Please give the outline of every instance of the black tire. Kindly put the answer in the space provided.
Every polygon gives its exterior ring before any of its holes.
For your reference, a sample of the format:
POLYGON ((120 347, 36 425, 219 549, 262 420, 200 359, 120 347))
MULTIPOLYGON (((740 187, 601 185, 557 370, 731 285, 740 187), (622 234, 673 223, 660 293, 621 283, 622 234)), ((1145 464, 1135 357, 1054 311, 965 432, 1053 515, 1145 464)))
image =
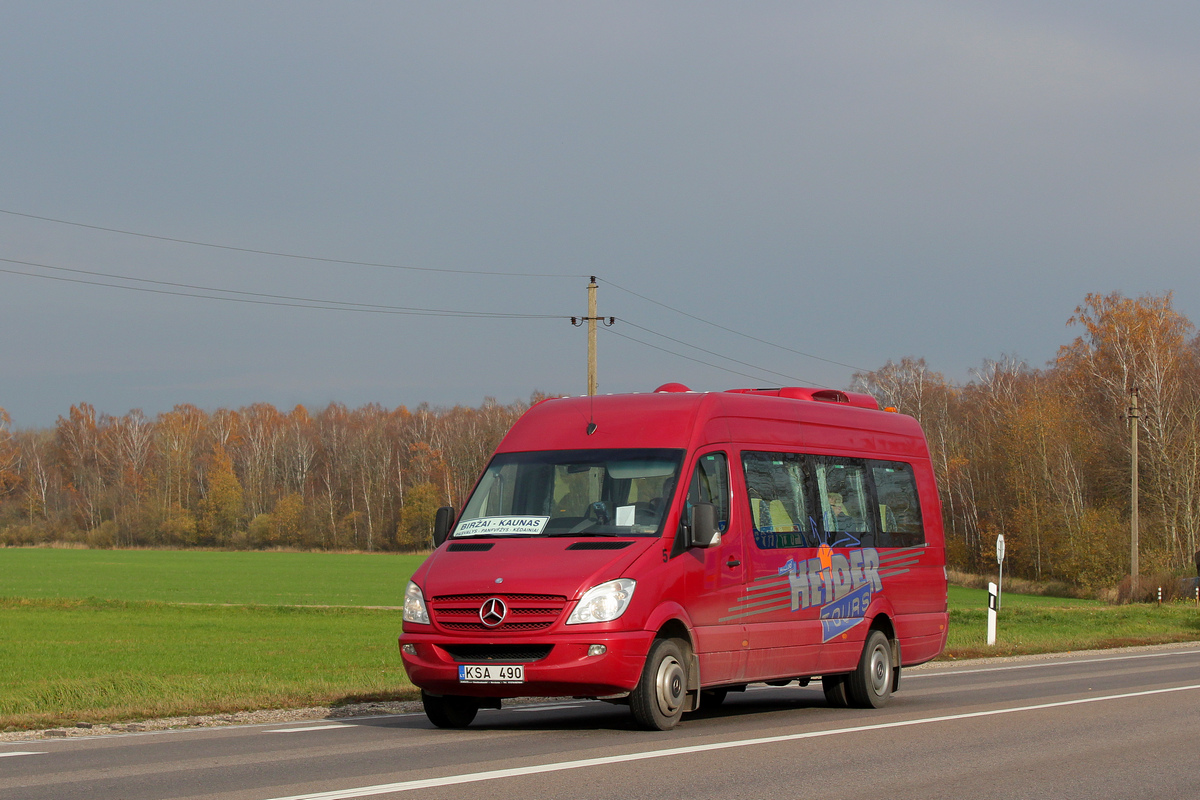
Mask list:
POLYGON ((844 674, 837 675, 826 675, 821 678, 824 695, 830 707, 837 708, 847 708, 850 704, 847 683, 848 676, 844 674))
POLYGON ((651 647, 638 684, 629 697, 631 712, 638 724, 647 729, 664 731, 673 728, 680 719, 685 704, 688 684, 687 661, 679 644, 675 640, 657 639, 651 647))
POLYGON ((472 698, 457 696, 437 696, 428 694, 422 691, 422 700, 425 712, 428 718, 436 727, 448 729, 461 729, 469 726, 477 714, 479 707, 478 703, 472 698))
POLYGON ((893 675, 892 644, 881 630, 872 630, 868 636, 857 669, 849 675, 847 685, 852 705, 859 708, 880 708, 888 702, 892 693, 893 675))

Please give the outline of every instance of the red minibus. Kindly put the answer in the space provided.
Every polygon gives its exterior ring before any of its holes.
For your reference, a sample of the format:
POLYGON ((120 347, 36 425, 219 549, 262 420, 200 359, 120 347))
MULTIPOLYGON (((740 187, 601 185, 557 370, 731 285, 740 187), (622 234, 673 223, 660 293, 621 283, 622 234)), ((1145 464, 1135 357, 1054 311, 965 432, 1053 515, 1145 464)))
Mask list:
POLYGON ((818 675, 831 706, 880 707, 899 686, 901 667, 927 662, 942 652, 947 638, 947 588, 940 504, 926 443, 918 422, 857 393, 793 387, 700 393, 670 383, 649 394, 547 399, 526 412, 505 436, 458 517, 451 508, 440 509, 434 537, 437 547, 407 584, 400 646, 406 673, 421 691, 426 714, 439 727, 466 727, 480 708, 499 708, 502 697, 567 696, 627 703, 640 726, 669 730, 683 713, 719 703, 752 682, 806 685, 818 675))

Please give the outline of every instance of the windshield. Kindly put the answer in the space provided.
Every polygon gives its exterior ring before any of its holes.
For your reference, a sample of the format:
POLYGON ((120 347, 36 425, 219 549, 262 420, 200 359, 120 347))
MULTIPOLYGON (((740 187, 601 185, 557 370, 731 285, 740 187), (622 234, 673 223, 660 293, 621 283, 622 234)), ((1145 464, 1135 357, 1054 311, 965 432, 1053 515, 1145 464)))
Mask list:
POLYGON ((660 449, 550 451, 497 454, 485 472, 465 508, 452 536, 456 538, 483 536, 598 536, 658 535, 675 487, 684 451, 660 449))

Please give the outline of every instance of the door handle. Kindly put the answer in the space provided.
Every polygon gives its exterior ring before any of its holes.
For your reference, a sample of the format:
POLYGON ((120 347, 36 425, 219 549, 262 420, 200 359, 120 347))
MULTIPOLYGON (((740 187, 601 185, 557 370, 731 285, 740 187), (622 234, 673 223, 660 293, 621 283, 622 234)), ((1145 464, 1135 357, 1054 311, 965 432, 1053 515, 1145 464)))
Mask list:
POLYGON ((727 566, 731 568, 735 567, 740 566, 741 562, 737 559, 731 556, 727 561, 727 566))

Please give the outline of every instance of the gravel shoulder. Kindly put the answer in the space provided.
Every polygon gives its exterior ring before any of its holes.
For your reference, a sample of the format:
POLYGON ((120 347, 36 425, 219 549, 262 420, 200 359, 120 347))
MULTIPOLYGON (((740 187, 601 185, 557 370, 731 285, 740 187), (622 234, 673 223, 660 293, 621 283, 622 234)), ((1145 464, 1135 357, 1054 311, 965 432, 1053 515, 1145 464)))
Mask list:
POLYGON ((87 737, 160 731, 244 725, 277 724, 315 720, 347 719, 422 712, 422 704, 418 701, 397 701, 393 702, 374 702, 332 707, 321 706, 295 709, 262 710, 210 715, 163 718, 121 723, 96 723, 80 722, 76 726, 24 731, 0 732, 0 742, 18 742, 40 740, 87 737))

